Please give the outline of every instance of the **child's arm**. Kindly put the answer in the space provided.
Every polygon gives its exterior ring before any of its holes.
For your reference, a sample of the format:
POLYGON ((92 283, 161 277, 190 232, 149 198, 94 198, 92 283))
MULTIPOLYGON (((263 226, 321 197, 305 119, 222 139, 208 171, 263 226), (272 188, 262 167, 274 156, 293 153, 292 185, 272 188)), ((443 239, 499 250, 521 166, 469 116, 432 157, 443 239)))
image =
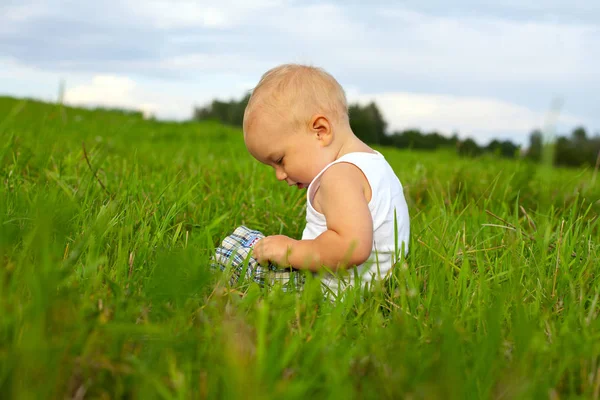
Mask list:
POLYGON ((352 164, 340 163, 329 168, 321 178, 321 184, 314 201, 318 203, 326 219, 328 229, 314 240, 294 240, 285 236, 271 236, 263 239, 257 243, 254 249, 254 254, 260 262, 271 261, 281 265, 288 265, 298 269, 319 270, 322 265, 334 270, 343 265, 347 267, 359 265, 367 260, 372 250, 373 234, 373 223, 365 193, 366 179, 360 170, 352 164))

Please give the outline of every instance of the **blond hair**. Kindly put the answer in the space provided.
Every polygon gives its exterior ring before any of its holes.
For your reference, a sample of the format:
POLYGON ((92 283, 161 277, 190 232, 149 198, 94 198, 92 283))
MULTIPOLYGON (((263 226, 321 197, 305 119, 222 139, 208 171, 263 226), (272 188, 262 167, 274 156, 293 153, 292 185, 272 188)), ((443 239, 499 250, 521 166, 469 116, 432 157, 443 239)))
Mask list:
POLYGON ((257 109, 273 113, 279 117, 290 120, 297 128, 307 123, 312 116, 320 113, 333 120, 332 122, 348 122, 348 106, 344 90, 334 77, 321 68, 296 64, 286 64, 275 67, 263 74, 259 82, 253 91, 244 113, 244 133, 251 126, 255 119, 257 109))

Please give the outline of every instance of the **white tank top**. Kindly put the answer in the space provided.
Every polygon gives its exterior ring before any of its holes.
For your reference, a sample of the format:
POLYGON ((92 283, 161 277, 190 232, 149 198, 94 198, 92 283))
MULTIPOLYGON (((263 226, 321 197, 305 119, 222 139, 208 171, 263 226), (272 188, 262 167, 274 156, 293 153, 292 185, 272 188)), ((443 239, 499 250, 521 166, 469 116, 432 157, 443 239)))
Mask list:
MULTIPOLYGON (((314 239, 327 230, 326 220, 324 215, 315 210, 311 202, 320 184, 320 179, 323 173, 332 165, 343 162, 353 164, 362 171, 369 183, 372 195, 368 205, 373 221, 373 243, 371 255, 366 262, 357 267, 357 273, 361 275, 363 284, 372 280, 386 276, 399 256, 404 242, 405 255, 408 251, 408 247, 410 228, 408 209, 401 183, 389 164, 381 153, 354 152, 345 155, 325 167, 310 184, 307 191, 307 204, 306 225, 301 239, 306 240, 314 239), (397 230, 395 229, 394 215, 397 221, 397 230), (394 255, 396 248, 396 236, 397 238, 397 256, 394 255)), ((340 281, 336 276, 326 275, 323 279, 323 283, 335 292, 340 285, 340 281)), ((348 276, 344 281, 345 285, 352 284, 354 272, 350 270, 348 276)))

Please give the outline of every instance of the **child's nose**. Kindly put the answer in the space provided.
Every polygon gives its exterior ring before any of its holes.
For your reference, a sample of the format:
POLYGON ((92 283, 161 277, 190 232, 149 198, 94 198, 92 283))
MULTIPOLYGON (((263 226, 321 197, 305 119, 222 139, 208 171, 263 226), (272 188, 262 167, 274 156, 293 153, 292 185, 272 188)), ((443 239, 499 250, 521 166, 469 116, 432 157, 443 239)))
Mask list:
POLYGON ((287 174, 281 169, 277 169, 276 172, 276 176, 279 181, 285 180, 287 178, 287 174))

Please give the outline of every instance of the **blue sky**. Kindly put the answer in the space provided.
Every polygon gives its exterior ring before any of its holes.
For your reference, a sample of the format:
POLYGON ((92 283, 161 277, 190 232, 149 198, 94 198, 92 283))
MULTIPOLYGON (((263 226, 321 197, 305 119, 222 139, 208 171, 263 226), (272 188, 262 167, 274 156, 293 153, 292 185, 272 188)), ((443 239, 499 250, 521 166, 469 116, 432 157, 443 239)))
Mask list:
POLYGON ((492 138, 506 138, 525 144, 531 129, 546 126, 551 103, 561 102, 557 131, 565 133, 582 124, 591 132, 600 132, 600 7, 596 1, 539 1, 532 4, 511 0, 499 2, 470 0, 414 2, 317 1, 251 0, 192 1, 182 0, 107 0, 102 2, 47 0, 3 0, 0 4, 0 93, 55 100, 61 78, 66 81, 66 99, 71 104, 106 105, 143 109, 165 119, 184 119, 190 116, 194 105, 202 105, 214 98, 238 98, 254 86, 264 71, 283 62, 300 62, 324 67, 344 85, 350 101, 364 103, 374 100, 380 106, 391 131, 413 127, 469 136, 484 144, 492 138))

